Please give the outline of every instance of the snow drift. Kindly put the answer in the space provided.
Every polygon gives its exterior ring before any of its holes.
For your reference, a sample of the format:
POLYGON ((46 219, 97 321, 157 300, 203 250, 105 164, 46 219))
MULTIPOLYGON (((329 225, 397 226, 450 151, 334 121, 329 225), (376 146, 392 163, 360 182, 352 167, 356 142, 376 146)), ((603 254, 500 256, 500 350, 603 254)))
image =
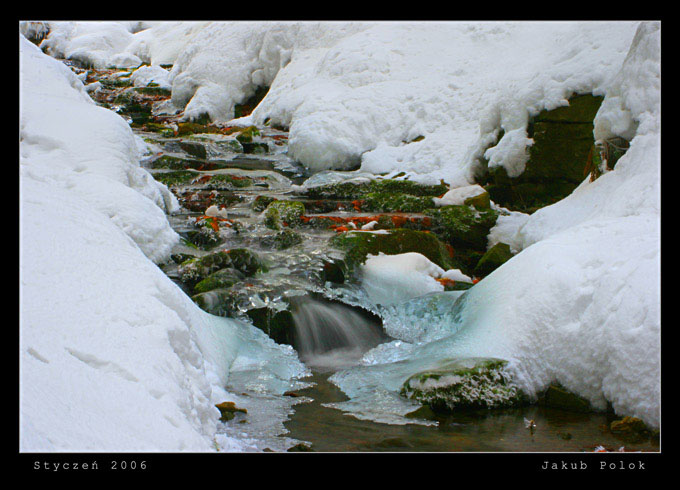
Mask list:
MULTIPOLYGON (((50 58, 20 35, 20 388, 20 450, 27 451, 207 451, 220 447, 231 450, 255 449, 258 443, 223 434, 216 436, 219 413, 214 404, 235 398, 222 387, 256 369, 260 392, 281 393, 290 387, 289 380, 305 372, 293 351, 277 345, 254 327, 203 313, 152 261, 163 261, 178 238, 163 212, 178 207, 172 195, 139 166, 137 141, 125 121, 109 110, 97 107, 85 92, 82 83, 64 64, 50 58)), ((273 411, 267 417, 280 421, 286 414, 273 411)))

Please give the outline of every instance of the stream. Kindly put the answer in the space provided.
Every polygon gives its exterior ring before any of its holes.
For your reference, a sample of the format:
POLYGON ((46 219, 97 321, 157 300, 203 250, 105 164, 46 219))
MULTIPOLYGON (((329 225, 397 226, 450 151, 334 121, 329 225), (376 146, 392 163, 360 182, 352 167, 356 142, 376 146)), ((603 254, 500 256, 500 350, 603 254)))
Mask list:
MULTIPOLYGON (((125 116, 152 152, 140 162, 155 178, 167 184, 182 204, 181 210, 169 216, 170 224, 184 240, 174 249, 173 261, 161 267, 189 296, 194 294, 182 279, 180 264, 189 257, 203 257, 221 249, 249 249, 267 264, 267 270, 247 277, 238 276, 228 296, 216 297, 214 292, 204 292, 203 308, 212 313, 252 321, 278 341, 293 344, 303 362, 311 369, 312 376, 303 380, 311 386, 284 395, 299 399, 284 425, 288 433, 280 436, 301 442, 288 451, 431 451, 496 452, 593 451, 601 445, 608 450, 659 451, 658 440, 624 438, 609 432, 609 424, 618 417, 611 413, 580 413, 535 405, 509 409, 463 411, 445 415, 431 413, 428 426, 418 423, 391 425, 362 420, 326 405, 348 400, 347 396, 327 378, 339 370, 358 364, 366 351, 392 339, 383 331, 381 319, 359 286, 349 281, 329 281, 329 271, 344 254, 328 244, 337 231, 327 226, 297 226, 292 234, 265 226, 263 209, 255 202, 292 199, 305 203, 307 221, 371 217, 349 202, 294 195, 299 186, 312 177, 318 183, 338 181, 356 173, 330 172, 313 175, 286 155, 288 133, 284 128, 259 127, 251 140, 237 144, 228 132, 178 134, 178 115, 162 111, 170 94, 161 90, 140 91, 123 83, 110 83, 92 95, 98 103, 125 116), (293 322, 295 330, 275 333, 280 317, 293 322), (535 427, 526 427, 526 419, 534 421, 535 427)), ((89 70, 87 80, 119 80, 125 70, 89 70)), ((246 424, 248 417, 239 415, 223 424, 246 424)), ((418 213, 398 213, 404 219, 418 218, 418 213)), ((72 66, 76 73, 84 73, 83 69, 72 66)))

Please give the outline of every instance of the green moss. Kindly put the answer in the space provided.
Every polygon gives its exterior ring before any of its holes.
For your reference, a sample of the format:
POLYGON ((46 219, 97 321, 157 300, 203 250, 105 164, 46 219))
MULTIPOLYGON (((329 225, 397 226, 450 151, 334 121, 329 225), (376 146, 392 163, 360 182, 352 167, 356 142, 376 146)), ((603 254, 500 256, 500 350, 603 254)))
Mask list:
POLYGON ((365 182, 344 182, 314 187, 305 190, 304 192, 308 197, 316 199, 360 199, 371 193, 379 193, 404 194, 412 196, 438 196, 443 194, 448 191, 448 187, 444 184, 436 185, 424 185, 405 180, 387 179, 378 179, 365 182))
POLYGON ((524 402, 525 396, 511 381, 504 369, 508 361, 490 358, 469 358, 449 361, 439 368, 422 372, 414 375, 407 379, 402 386, 401 395, 419 402, 430 407, 433 411, 450 411, 460 409, 494 408, 514 406, 524 402))
POLYGON ((265 212, 265 226, 271 229, 278 230, 284 225, 291 226, 298 226, 301 222, 301 218, 305 213, 305 208, 303 203, 298 201, 280 200, 276 200, 268 205, 265 212))
POLYGON ((207 188, 214 188, 217 186, 225 186, 229 188, 245 188, 253 186, 253 180, 248 177, 242 177, 234 175, 228 174, 216 174, 211 177, 207 188))
POLYGON ((509 246, 504 243, 498 243, 490 248, 482 257, 475 268, 475 274, 481 276, 489 274, 499 267, 513 256, 509 246))
POLYGON ((263 261, 253 252, 247 249, 232 249, 228 251, 221 251, 213 253, 197 258, 189 260, 180 264, 178 270, 181 280, 192 287, 214 272, 227 268, 232 268, 237 270, 247 276, 251 276, 260 271, 266 271, 267 269, 263 261))
POLYGON ((584 95, 571 98, 569 106, 541 112, 529 125, 527 133, 535 141, 529 149, 529 159, 523 172, 519 177, 510 178, 504 168, 498 167, 490 170, 482 182, 493 201, 502 206, 515 210, 530 212, 558 201, 570 194, 587 176, 592 169, 593 119, 603 98, 584 95))
POLYGON ((377 255, 381 252, 388 255, 392 255, 411 252, 421 253, 433 262, 446 270, 453 268, 455 264, 451 257, 447 248, 435 235, 419 231, 399 228, 387 234, 377 234, 362 232, 348 232, 335 235, 331 240, 332 245, 346 251, 345 260, 349 268, 364 263, 368 254, 377 255))
POLYGON ((139 93, 144 95, 155 96, 164 96, 168 97, 171 96, 171 90, 166 88, 148 86, 146 87, 135 87, 134 90, 139 93))
POLYGON ((491 228, 495 225, 498 215, 493 209, 479 210, 463 205, 456 206, 452 205, 425 211, 426 215, 432 219, 432 225, 431 230, 446 241, 455 247, 479 249, 486 249, 487 237, 491 228))
POLYGON ((241 144, 246 143, 251 143, 254 136, 259 136, 260 134, 259 130, 254 126, 250 126, 240 131, 236 138, 241 144))
POLYGON ((214 126, 210 126, 206 124, 202 124, 197 122, 179 122, 178 125, 178 136, 190 135, 191 134, 214 133, 221 133, 220 129, 214 126))
POLYGON ((374 192, 365 195, 361 206, 363 210, 379 212, 421 212, 427 209, 435 207, 432 197, 428 197, 414 196, 407 194, 384 192, 374 192))
POLYGON ((241 272, 233 268, 225 268, 211 274, 194 286, 194 291, 198 293, 202 293, 216 289, 225 288, 229 288, 241 280, 245 277, 241 272))
POLYGON ((168 186, 173 186, 187 184, 194 180, 199 174, 195 172, 187 170, 180 170, 176 171, 159 173, 154 173, 153 175, 156 180, 168 186))
POLYGON ((490 197, 489 193, 485 191, 485 192, 469 198, 464 201, 464 204, 468 206, 472 206, 478 209, 490 209, 490 197))

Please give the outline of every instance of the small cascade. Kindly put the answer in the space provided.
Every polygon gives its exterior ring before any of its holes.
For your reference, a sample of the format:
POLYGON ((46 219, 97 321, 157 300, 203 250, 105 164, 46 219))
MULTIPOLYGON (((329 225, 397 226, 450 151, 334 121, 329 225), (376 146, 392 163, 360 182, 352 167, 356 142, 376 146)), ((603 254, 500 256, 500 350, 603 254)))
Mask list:
POLYGON ((356 309, 346 305, 307 297, 294 302, 292 311, 295 329, 295 347, 302 361, 318 370, 334 370, 356 364, 365 352, 386 340, 379 320, 367 313, 363 314, 356 309))

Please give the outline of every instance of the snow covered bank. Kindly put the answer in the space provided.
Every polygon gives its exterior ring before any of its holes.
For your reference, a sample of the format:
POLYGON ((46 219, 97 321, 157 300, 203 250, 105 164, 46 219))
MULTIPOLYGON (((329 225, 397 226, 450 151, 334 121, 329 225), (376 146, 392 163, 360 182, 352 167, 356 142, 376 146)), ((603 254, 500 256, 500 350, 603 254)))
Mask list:
MULTIPOLYGON (((203 313, 152 261, 164 260, 179 237, 170 227, 164 212, 178 207, 174 197, 139 166, 138 142, 123 119, 109 110, 95 106, 78 79, 65 65, 41 53, 39 49, 20 35, 20 383, 21 451, 215 451, 216 443, 229 450, 244 450, 258 445, 225 435, 215 438, 219 413, 214 405, 233 397, 222 388, 228 383, 242 386, 244 377, 261 392, 283 393, 304 369, 292 351, 277 345, 254 327, 203 313)), ((267 415, 271 423, 285 415, 275 411, 267 415)))
POLYGON ((500 128, 506 134, 487 155, 491 166, 504 165, 511 176, 521 172, 526 158, 526 125, 531 115, 563 105, 573 92, 601 92, 621 64, 634 33, 635 23, 604 23, 425 23, 363 23, 350 29, 341 24, 276 23, 211 25, 196 34, 173 67, 173 100, 192 117, 206 111, 219 120, 229 119, 234 102, 248 97, 257 85, 271 85, 270 91, 248 120, 262 125, 268 117, 274 123, 290 126, 290 155, 315 170, 349 167, 361 162, 363 171, 378 172, 404 171, 418 175, 419 181, 444 179, 455 186, 469 184, 485 150, 496 141, 500 128), (420 135, 426 138, 406 145, 420 135))
POLYGON ((606 90, 607 95, 595 123, 596 138, 636 134, 627 153, 618 161, 616 168, 590 183, 587 179, 571 196, 530 216, 514 214, 491 235, 523 250, 454 302, 444 292, 404 302, 386 318, 398 324, 387 327, 393 336, 405 341, 367 356, 367 365, 336 374, 333 379, 353 400, 336 405, 364 417, 387 420, 410 409, 406 403, 397 399, 395 392, 410 374, 431 368, 448 359, 463 357, 497 357, 510 360, 510 369, 522 390, 533 395, 554 381, 589 400, 597 408, 604 409, 608 400, 618 414, 638 417, 655 428, 660 422, 660 24, 646 22, 639 27, 621 69, 606 90), (435 326, 431 329, 419 324, 429 311, 437 311, 435 326))
POLYGON ((104 60, 101 38, 111 39, 106 56, 135 57, 154 64, 172 63, 173 102, 190 119, 208 113, 213 120, 226 121, 232 118, 234 105, 245 101, 259 86, 271 86, 268 94, 244 124, 270 122, 290 127, 290 156, 315 170, 342 169, 361 164, 362 170, 375 173, 404 171, 421 181, 445 180, 455 186, 470 185, 484 155, 492 166, 504 165, 512 177, 523 171, 527 146, 531 144, 525 129, 530 116, 563 105, 573 93, 602 93, 623 60, 637 25, 632 22, 409 22, 353 23, 331 22, 214 22, 210 23, 158 23, 132 35, 121 25, 100 27, 94 46, 85 55, 78 51, 88 40, 90 25, 54 23, 53 32, 43 45, 66 55, 104 60), (505 135, 497 141, 501 129, 505 135))

